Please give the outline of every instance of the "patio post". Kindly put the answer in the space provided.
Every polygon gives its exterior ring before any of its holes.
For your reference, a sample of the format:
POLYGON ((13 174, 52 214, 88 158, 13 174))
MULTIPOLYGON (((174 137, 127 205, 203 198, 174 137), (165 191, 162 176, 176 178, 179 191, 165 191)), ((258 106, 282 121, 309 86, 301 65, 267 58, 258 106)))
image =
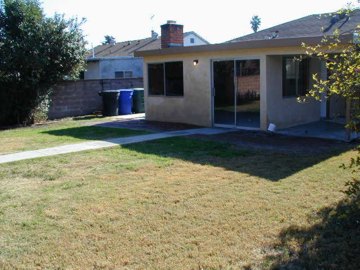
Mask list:
MULTIPOLYGON (((350 123, 351 117, 351 100, 352 99, 348 98, 346 100, 346 125, 348 125, 350 123)), ((346 126, 346 135, 345 139, 348 141, 352 140, 351 139, 351 128, 349 126, 346 126)))

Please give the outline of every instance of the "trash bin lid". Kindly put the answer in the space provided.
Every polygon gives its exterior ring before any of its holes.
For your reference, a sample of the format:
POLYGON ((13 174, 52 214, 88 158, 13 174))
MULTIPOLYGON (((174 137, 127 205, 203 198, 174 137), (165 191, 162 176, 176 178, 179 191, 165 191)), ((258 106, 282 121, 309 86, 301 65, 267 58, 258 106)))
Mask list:
POLYGON ((133 89, 121 89, 118 91, 131 91, 132 93, 133 89))
POLYGON ((119 90, 104 90, 100 92, 107 93, 116 93, 120 92, 120 88, 119 90))

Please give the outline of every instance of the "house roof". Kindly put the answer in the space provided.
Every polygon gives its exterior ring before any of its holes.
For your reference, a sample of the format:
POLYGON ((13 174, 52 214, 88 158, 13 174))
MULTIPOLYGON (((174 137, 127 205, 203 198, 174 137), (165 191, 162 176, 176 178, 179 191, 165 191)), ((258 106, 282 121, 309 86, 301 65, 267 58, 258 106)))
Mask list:
POLYGON ((344 42, 348 42, 352 40, 354 31, 360 23, 360 11, 358 10, 348 16, 343 18, 340 16, 337 21, 330 13, 319 15, 311 15, 260 31, 256 33, 237 38, 227 42, 219 44, 205 45, 189 47, 179 47, 167 48, 159 50, 145 51, 135 53, 135 55, 140 57, 156 55, 166 55, 188 53, 211 52, 245 49, 269 48, 299 46, 304 42, 310 45, 314 45, 320 43, 324 34, 332 34, 335 29, 339 29, 341 34, 341 40, 344 42))
POLYGON ((156 49, 160 48, 160 40, 156 38, 151 38, 150 38, 128 41, 121 42, 113 44, 100 45, 95 47, 95 48, 88 51, 87 57, 88 59, 93 58, 102 58, 107 57, 105 58, 116 57, 127 57, 134 56, 134 52, 140 50, 149 50, 156 49))
POLYGON ((331 35, 338 28, 342 34, 353 32, 360 23, 360 10, 356 10, 348 14, 329 13, 323 14, 311 15, 285 23, 251 34, 247 35, 228 41, 229 42, 236 42, 254 40, 275 39, 281 39, 305 37, 313 37, 322 36, 325 34, 331 35))
MULTIPOLYGON (((88 51, 86 58, 89 60, 97 60, 101 58, 105 58, 128 57, 133 57, 136 51, 141 51, 154 50, 161 49, 161 38, 154 38, 150 37, 143 39, 128 41, 120 42, 113 44, 100 45, 95 47, 95 48, 88 51)), ((208 44, 208 42, 195 32, 191 31, 192 32, 185 32, 184 37, 192 34, 196 36, 201 39, 208 44)))

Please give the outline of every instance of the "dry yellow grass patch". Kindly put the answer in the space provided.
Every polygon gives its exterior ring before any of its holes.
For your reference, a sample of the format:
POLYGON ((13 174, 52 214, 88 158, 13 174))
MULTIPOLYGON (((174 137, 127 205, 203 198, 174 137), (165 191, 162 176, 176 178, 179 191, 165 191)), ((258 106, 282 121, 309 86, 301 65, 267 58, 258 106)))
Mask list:
POLYGON ((264 268, 266 256, 269 248, 277 239, 282 230, 293 225, 310 226, 307 217, 322 208, 337 202, 343 197, 341 191, 347 176, 336 167, 349 157, 350 152, 331 157, 297 156, 282 154, 246 152, 227 145, 184 138, 175 138, 129 146, 15 163, 0 166, 0 268, 39 269, 241 269, 245 267, 264 268))
MULTIPOLYGON (((149 132, 115 128, 110 128, 95 126, 88 126, 92 123, 96 124, 96 116, 93 120, 79 119, 66 119, 52 122, 48 122, 42 125, 37 125, 30 127, 17 128, 6 130, 0 130, 0 138, 1 142, 0 151, 0 155, 16 152, 39 149, 67 144, 76 143, 87 140, 94 140, 136 135, 144 134, 149 132)), ((109 118, 99 118, 104 120, 109 118)))

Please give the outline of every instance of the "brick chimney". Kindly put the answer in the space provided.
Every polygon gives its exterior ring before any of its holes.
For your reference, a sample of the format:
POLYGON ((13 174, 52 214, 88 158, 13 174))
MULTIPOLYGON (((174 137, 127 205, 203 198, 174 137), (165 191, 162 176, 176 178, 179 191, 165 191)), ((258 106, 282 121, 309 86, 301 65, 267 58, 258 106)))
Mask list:
POLYGON ((167 23, 163 25, 161 25, 161 48, 177 47, 182 46, 183 46, 183 25, 176 24, 176 21, 167 21, 167 23))

